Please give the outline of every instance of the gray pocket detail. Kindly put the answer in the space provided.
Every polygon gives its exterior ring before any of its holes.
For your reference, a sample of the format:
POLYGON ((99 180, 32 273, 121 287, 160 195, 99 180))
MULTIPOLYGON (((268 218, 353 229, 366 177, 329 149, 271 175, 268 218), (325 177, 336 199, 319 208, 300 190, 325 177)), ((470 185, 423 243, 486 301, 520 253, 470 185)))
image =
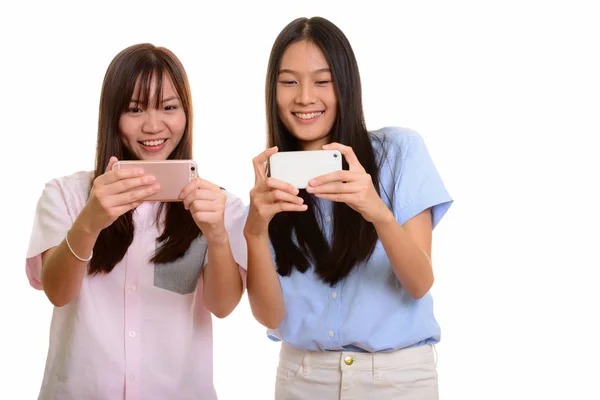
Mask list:
POLYGON ((154 284, 155 286, 166 290, 184 295, 194 292, 197 286, 201 271, 203 267, 204 260, 207 249, 207 242, 203 235, 193 241, 184 256, 173 262, 165 264, 154 264, 154 284))

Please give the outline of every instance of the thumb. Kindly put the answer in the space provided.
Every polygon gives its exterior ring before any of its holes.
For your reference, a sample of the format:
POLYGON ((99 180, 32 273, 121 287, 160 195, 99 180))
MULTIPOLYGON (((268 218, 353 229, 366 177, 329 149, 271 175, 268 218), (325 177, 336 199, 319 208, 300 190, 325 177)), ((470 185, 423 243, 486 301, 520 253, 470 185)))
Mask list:
POLYGON ((109 172, 112 168, 112 166, 119 160, 116 157, 112 156, 111 157, 109 160, 108 167, 107 165, 106 172, 109 172))

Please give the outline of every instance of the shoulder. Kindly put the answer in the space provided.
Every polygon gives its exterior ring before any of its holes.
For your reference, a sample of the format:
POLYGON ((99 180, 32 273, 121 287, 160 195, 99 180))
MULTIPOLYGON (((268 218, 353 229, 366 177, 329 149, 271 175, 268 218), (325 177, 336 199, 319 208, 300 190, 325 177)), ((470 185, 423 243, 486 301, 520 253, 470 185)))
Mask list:
POLYGON ((414 130, 403 127, 384 127, 379 129, 369 132, 374 150, 379 153, 384 152, 388 153, 394 157, 399 156, 403 157, 412 150, 424 146, 424 142, 422 136, 414 130))
POLYGON ((79 171, 72 174, 52 179, 52 180, 46 183, 46 187, 51 186, 55 186, 60 188, 64 190, 77 192, 80 191, 86 192, 90 189, 93 178, 93 171, 79 171))
POLYGON ((93 178, 93 172, 89 171, 80 171, 70 175, 58 177, 51 180, 46 183, 41 198, 42 201, 55 201, 59 198, 61 198, 68 204, 77 204, 84 203, 87 199, 93 178))

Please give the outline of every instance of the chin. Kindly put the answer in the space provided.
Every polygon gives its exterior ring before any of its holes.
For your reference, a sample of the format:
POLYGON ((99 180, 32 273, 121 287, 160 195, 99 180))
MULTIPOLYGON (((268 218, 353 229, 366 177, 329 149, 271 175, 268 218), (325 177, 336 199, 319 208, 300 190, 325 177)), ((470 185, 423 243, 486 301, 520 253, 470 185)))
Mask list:
POLYGON ((313 132, 307 132, 297 131, 293 133, 293 136, 297 139, 304 142, 311 142, 323 140, 329 137, 331 133, 319 132, 320 133, 316 134, 313 132))

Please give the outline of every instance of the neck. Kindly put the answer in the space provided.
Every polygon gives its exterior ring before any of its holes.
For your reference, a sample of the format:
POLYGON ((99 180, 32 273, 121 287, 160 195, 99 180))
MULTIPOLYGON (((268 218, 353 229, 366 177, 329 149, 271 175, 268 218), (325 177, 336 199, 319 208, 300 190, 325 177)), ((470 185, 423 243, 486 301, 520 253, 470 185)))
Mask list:
POLYGON ((331 143, 331 137, 329 135, 325 136, 325 137, 310 141, 300 141, 300 147, 303 151, 312 150, 322 150, 322 146, 326 145, 330 143, 331 143))

